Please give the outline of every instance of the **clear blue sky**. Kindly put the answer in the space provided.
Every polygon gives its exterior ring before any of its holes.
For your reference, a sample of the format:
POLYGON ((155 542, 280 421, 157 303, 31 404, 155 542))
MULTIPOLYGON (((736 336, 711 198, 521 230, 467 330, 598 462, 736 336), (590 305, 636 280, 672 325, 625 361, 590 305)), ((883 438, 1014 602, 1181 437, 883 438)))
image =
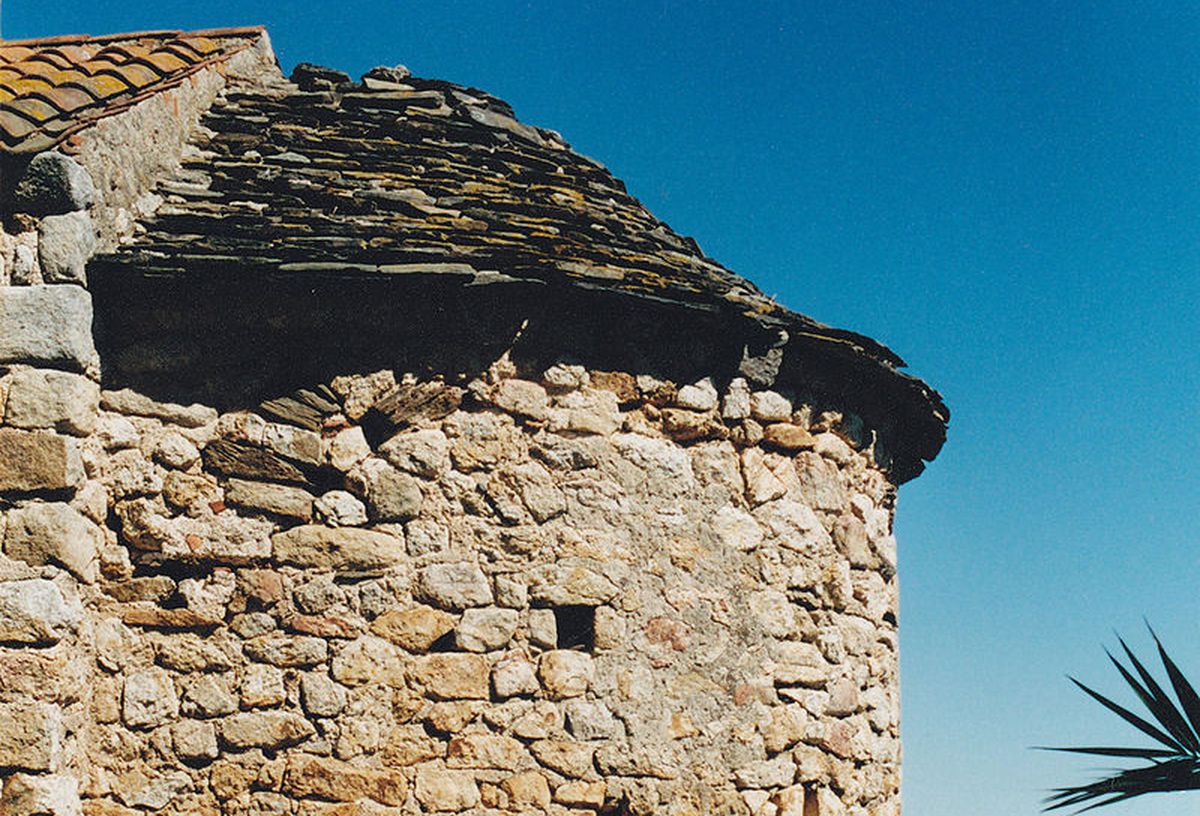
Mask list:
MULTIPOLYGON (((355 75, 376 64, 406 63, 415 73, 477 85, 510 100, 523 120, 560 130, 579 150, 608 164, 651 209, 711 254, 799 311, 885 340, 945 395, 954 413, 948 446, 924 476, 902 489, 898 525, 901 553, 905 812, 911 816, 1010 816, 1035 813, 1045 787, 1083 780, 1088 763, 1026 750, 1032 744, 1131 741, 1128 731, 1066 683, 1067 671, 1131 703, 1100 650, 1117 628, 1145 650, 1144 614, 1200 679, 1200 353, 1200 6, 1183 2, 894 2, 465 2, 238 2, 72 3, 8 0, 3 9, 6 36, 266 23, 285 69, 302 60, 331 64, 355 75)), ((1197 812, 1200 796, 1134 802, 1108 812, 1164 816, 1197 812)))

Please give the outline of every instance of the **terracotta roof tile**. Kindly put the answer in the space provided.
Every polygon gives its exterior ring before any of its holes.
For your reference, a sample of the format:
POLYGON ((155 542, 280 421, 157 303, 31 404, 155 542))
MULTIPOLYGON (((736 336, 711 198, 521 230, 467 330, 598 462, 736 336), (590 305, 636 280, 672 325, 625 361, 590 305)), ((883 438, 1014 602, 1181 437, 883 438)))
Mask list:
POLYGON ((0 61, 7 63, 13 63, 22 61, 34 53, 33 49, 16 46, 4 46, 0 48, 0 61))
POLYGON ((196 32, 156 31, 95 37, 68 36, 0 43, 0 152, 27 153, 50 149, 73 133, 149 95, 175 86, 192 74, 250 47, 262 34, 262 28, 239 28, 196 32))

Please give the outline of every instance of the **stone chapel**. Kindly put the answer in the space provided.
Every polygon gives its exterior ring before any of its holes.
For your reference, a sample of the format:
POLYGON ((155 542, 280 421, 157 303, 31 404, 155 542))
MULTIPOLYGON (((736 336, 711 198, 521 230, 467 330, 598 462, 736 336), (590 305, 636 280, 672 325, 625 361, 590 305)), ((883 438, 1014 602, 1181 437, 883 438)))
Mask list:
POLYGON ((574 152, 559 133, 519 122, 508 104, 480 90, 380 67, 360 78, 306 64, 284 77, 264 31, 257 28, 0 41, 0 812, 6 816, 399 816, 403 814, 898 816, 900 768, 896 546, 891 530, 897 490, 940 451, 949 415, 940 397, 879 342, 789 311, 655 218, 600 164, 574 152))

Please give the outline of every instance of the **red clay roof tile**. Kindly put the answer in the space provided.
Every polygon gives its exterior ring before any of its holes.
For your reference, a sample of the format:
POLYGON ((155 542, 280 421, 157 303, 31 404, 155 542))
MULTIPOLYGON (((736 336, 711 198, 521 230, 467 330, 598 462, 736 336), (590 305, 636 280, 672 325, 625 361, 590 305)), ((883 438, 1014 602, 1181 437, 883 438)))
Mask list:
POLYGON ((75 132, 124 109, 133 101, 175 86, 194 73, 225 60, 252 45, 264 33, 261 27, 184 32, 153 31, 95 37, 76 35, 0 43, 0 152, 30 153, 51 148, 75 132))

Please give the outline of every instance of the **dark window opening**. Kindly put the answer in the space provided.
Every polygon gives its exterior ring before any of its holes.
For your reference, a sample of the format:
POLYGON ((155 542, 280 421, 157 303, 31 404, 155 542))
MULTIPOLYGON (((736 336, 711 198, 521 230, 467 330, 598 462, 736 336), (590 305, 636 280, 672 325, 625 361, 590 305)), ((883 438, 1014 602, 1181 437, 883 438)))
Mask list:
POLYGON ((585 606, 563 606, 554 609, 557 631, 557 649, 572 649, 590 652, 594 651, 595 643, 595 607, 585 606))

